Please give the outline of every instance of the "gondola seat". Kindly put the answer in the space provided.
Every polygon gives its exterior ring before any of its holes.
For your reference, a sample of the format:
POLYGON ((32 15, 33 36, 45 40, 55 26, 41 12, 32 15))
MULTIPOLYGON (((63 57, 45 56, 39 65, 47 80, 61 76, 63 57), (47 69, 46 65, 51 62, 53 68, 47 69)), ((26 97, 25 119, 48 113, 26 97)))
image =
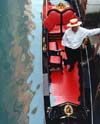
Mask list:
POLYGON ((46 28, 48 32, 49 40, 55 39, 59 38, 57 39, 61 39, 61 38, 66 29, 68 28, 67 25, 68 24, 70 19, 78 17, 75 15, 77 14, 75 14, 73 9, 71 8, 66 8, 65 10, 61 11, 60 11, 56 9, 52 9, 48 11, 48 15, 46 19, 44 20, 43 24, 46 28))
POLYGON ((56 70, 54 71, 61 70, 62 73, 63 71, 62 62, 62 58, 61 54, 62 50, 58 49, 57 42, 55 41, 51 41, 53 42, 49 42, 48 47, 49 63, 49 70, 51 71, 53 71, 56 70))

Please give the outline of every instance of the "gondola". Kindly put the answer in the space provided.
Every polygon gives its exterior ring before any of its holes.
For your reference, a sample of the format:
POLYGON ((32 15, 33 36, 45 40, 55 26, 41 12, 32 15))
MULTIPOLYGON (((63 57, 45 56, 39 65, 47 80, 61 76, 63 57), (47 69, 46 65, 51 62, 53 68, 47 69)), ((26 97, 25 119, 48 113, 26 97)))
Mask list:
MULTIPOLYGON (((61 44, 62 37, 64 33, 64 31, 68 28, 67 25, 70 19, 77 17, 77 18, 82 19, 81 14, 80 8, 79 7, 79 3, 66 1, 66 4, 62 2, 59 2, 59 3, 55 5, 50 2, 45 1, 44 3, 42 17, 43 17, 42 34, 42 40, 43 69, 43 80, 44 100, 45 112, 46 124, 56 124, 54 123, 61 124, 93 124, 93 102, 94 98, 92 90, 92 83, 95 77, 93 78, 94 73, 93 70, 93 54, 94 50, 88 38, 88 44, 86 48, 85 49, 81 49, 81 63, 75 63, 75 66, 73 71, 72 72, 68 72, 67 68, 69 67, 64 66, 64 60, 67 59, 64 48, 61 44)), ((95 88, 97 85, 96 83, 95 88)))

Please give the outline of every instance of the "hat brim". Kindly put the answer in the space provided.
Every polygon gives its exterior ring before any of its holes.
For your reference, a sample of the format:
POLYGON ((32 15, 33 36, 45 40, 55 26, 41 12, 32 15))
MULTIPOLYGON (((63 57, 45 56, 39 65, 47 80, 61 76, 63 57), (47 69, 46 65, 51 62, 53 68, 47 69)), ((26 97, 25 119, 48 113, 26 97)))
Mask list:
POLYGON ((73 25, 70 23, 67 24, 68 27, 74 27, 79 26, 83 23, 80 21, 78 22, 76 23, 78 24, 73 24, 73 25))

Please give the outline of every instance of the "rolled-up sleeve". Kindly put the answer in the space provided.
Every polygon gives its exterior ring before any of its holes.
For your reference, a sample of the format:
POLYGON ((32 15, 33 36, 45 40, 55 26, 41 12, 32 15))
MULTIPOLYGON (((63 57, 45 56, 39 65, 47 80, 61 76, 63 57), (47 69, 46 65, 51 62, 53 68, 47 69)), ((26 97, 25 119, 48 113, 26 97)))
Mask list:
POLYGON ((100 28, 95 28, 97 29, 87 29, 87 31, 86 31, 88 36, 92 36, 95 35, 100 34, 100 28))

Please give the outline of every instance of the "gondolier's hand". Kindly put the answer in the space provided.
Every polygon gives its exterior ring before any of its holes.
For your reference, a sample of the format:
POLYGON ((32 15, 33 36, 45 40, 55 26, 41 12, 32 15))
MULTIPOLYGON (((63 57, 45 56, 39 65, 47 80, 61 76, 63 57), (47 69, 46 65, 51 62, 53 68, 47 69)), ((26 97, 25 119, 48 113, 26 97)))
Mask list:
POLYGON ((88 41, 88 38, 86 38, 83 40, 82 47, 84 49, 85 49, 87 45, 88 41))
POLYGON ((99 41, 96 45, 96 47, 94 51, 94 55, 95 57, 98 53, 99 47, 100 49, 100 34, 97 36, 99 37, 99 41))
POLYGON ((94 50, 94 55, 95 57, 98 53, 98 51, 100 47, 100 43, 97 43, 96 48, 94 50))

